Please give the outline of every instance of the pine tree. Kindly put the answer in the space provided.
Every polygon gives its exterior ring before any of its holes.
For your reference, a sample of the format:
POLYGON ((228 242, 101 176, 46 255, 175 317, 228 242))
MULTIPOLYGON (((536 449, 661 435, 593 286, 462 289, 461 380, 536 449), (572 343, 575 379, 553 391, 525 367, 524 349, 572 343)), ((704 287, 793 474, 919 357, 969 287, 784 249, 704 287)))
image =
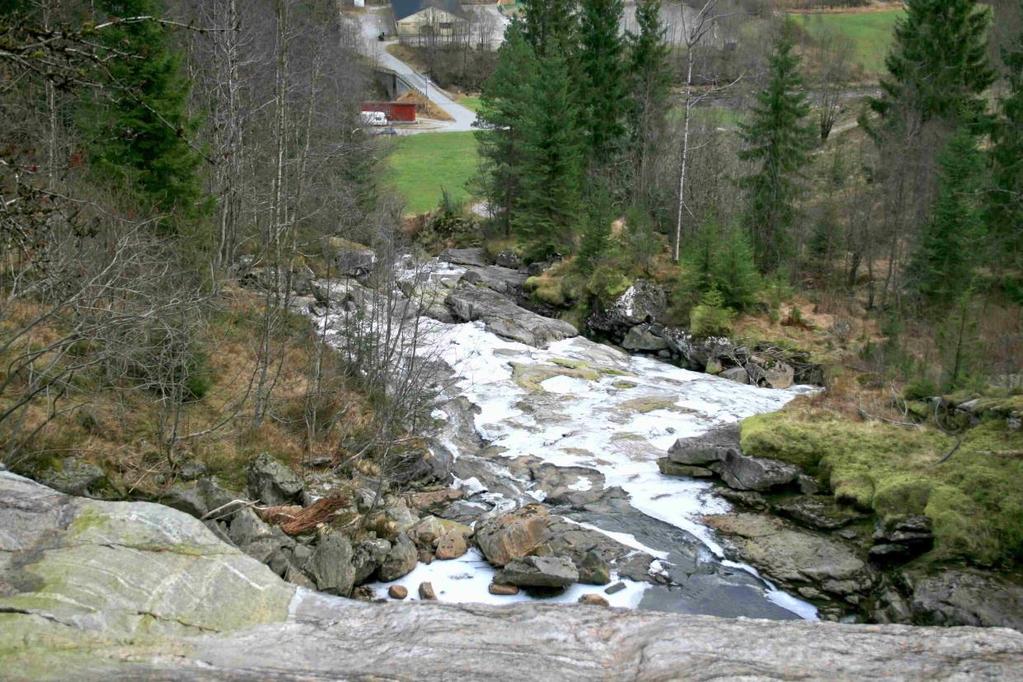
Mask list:
POLYGON ((484 85, 478 117, 484 124, 475 136, 479 142, 480 172, 478 183, 481 195, 487 198, 489 206, 506 235, 510 235, 512 216, 521 198, 523 179, 523 121, 530 91, 536 81, 538 65, 531 46, 526 40, 521 22, 516 20, 508 27, 504 42, 499 50, 495 71, 484 85))
POLYGON ((557 254, 567 254, 573 250, 579 214, 584 145, 578 129, 569 123, 577 116, 566 59, 553 53, 540 62, 523 111, 522 128, 523 137, 522 190, 521 200, 513 217, 513 228, 532 259, 542 259, 557 254))
POLYGON ((721 294, 726 305, 740 311, 750 307, 756 302, 758 293, 761 287, 761 281, 753 259, 753 249, 744 230, 731 228, 722 237, 720 250, 712 265, 714 282, 721 294))
MULTIPOLYGON (((117 182, 127 181, 143 200, 161 210, 192 217, 202 208, 200 184, 197 170, 202 158, 190 146, 187 139, 197 127, 187 114, 188 82, 182 68, 181 58, 172 45, 164 28, 155 21, 132 21, 103 30, 98 35, 102 45, 109 49, 111 57, 106 63, 106 73, 110 83, 109 96, 96 96, 85 107, 82 127, 88 131, 87 144, 96 165, 117 182)), ((136 17, 159 16, 161 7, 156 0, 97 0, 96 9, 112 17, 136 17)))
MULTIPOLYGON (((1017 271, 1023 268, 1023 32, 1011 47, 1003 51, 1003 61, 1006 67, 1008 92, 1000 101, 999 116, 993 129, 990 156, 992 187, 986 213, 986 223, 996 262, 1017 271)), ((1020 12, 1023 17, 1023 1, 1020 1, 1020 12)))
POLYGON ((667 29, 660 19, 660 0, 641 0, 636 7, 636 19, 640 33, 627 35, 629 53, 628 64, 629 95, 627 124, 630 146, 633 151, 633 171, 635 182, 633 201, 647 203, 649 199, 646 189, 651 171, 649 166, 665 128, 667 102, 672 82, 672 75, 669 63, 670 49, 665 39, 667 29))
POLYGON ((584 84, 579 88, 581 119, 589 149, 591 164, 609 166, 621 150, 621 144, 625 131, 624 122, 627 100, 626 44, 619 31, 623 15, 623 0, 581 0, 579 62, 584 84))
POLYGON ((754 173, 742 179, 742 186, 748 191, 745 224, 753 238, 756 263, 762 272, 773 271, 783 264, 789 252, 789 234, 796 217, 796 201, 799 190, 798 178, 813 142, 813 129, 806 121, 809 109, 806 99, 800 90, 802 82, 798 73, 799 61, 793 50, 793 44, 786 32, 779 40, 769 64, 770 80, 765 90, 759 93, 749 122, 741 125, 741 134, 745 147, 739 157, 755 164, 754 173))
POLYGON ((898 110, 914 114, 922 124, 934 118, 955 122, 980 123, 986 105, 981 95, 994 82, 994 73, 988 61, 986 33, 990 15, 973 0, 907 0, 906 15, 896 26, 894 45, 886 60, 889 76, 881 80, 882 96, 871 100, 871 108, 885 118, 894 120, 898 110))
POLYGON ((926 304, 948 304, 972 286, 975 265, 978 252, 977 247, 984 235, 984 225, 981 211, 984 171, 983 159, 974 137, 964 126, 950 140, 939 156, 940 173, 938 194, 930 221, 925 227, 909 269, 909 282, 926 304))

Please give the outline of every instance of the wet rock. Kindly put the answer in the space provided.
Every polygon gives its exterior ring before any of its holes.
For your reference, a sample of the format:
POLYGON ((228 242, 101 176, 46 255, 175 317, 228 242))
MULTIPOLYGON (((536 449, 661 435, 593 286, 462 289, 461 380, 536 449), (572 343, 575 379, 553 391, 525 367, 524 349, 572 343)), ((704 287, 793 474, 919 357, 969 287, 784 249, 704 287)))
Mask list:
POLYGON ((524 284, 528 276, 524 273, 503 267, 491 266, 469 268, 461 280, 473 285, 480 285, 498 293, 514 299, 522 293, 524 284))
POLYGON ((833 530, 841 528, 855 521, 865 519, 866 515, 850 507, 839 505, 832 496, 809 496, 803 495, 783 501, 774 505, 775 511, 807 527, 823 530, 833 530))
POLYGON ((249 492, 252 497, 272 506, 284 505, 293 502, 300 502, 304 486, 303 482, 290 468, 267 453, 263 453, 256 457, 249 465, 246 472, 249 492))
POLYGON ((909 606, 914 622, 925 625, 1007 627, 1023 631, 1023 584, 994 576, 966 569, 950 569, 931 576, 910 578, 913 588, 909 606))
POLYGON ((501 567, 513 560, 525 557, 532 553, 550 538, 548 527, 550 520, 547 510, 541 505, 533 504, 486 521, 476 530, 476 541, 484 555, 491 564, 501 567))
POLYGON ((756 511, 766 511, 770 509, 770 505, 764 495, 754 491, 742 491, 724 487, 719 487, 715 490, 720 496, 737 505, 756 511))
POLYGON ((411 511, 404 500, 397 500, 389 499, 384 501, 384 507, 376 511, 367 519, 366 526, 367 530, 373 531, 379 537, 394 542, 399 536, 416 524, 420 520, 411 511))
POLYGON ((462 489, 443 488, 439 490, 410 493, 407 498, 410 506, 416 511, 428 514, 438 514, 449 508, 451 504, 462 499, 465 495, 462 489))
POLYGON ((655 352, 667 349, 668 345, 665 339, 653 332, 650 325, 642 324, 629 329, 622 341, 621 346, 629 351, 651 352, 655 352))
POLYGON ((776 460, 750 457, 730 450, 721 461, 710 465, 711 469, 720 475, 725 484, 734 489, 745 490, 763 491, 788 485, 795 482, 801 471, 794 465, 776 460))
POLYGON ((672 461, 667 457, 657 459, 657 464, 659 469, 662 474, 669 476, 700 478, 710 478, 715 476, 714 472, 704 467, 676 463, 672 461))
POLYGON ((852 548, 836 540, 794 528, 773 517, 758 514, 741 513, 705 517, 705 521, 713 528, 726 535, 729 543, 743 560, 759 568, 770 577, 788 586, 796 587, 809 584, 840 598, 853 594, 862 594, 869 590, 874 580, 873 573, 852 548))
POLYGON ((337 238, 330 238, 330 245, 333 251, 333 263, 335 274, 344 277, 363 277, 371 273, 376 263, 377 257, 373 250, 365 246, 337 238))
POLYGON ((391 585, 388 589, 388 594, 390 598, 398 600, 404 600, 408 595, 408 591, 406 587, 399 585, 391 585))
POLYGON ((377 571, 381 581, 389 582, 405 576, 415 568, 418 562, 418 552, 414 543, 403 534, 397 537, 377 571))
POLYGON ((723 370, 718 374, 721 378, 741 384, 750 384, 750 374, 744 367, 732 367, 723 370))
POLYGON ((358 585, 368 580, 379 568, 383 564, 391 550, 391 543, 385 539, 377 538, 367 538, 354 544, 352 563, 354 570, 354 583, 358 585))
POLYGON ((514 251, 506 249, 497 253, 494 258, 495 264, 503 268, 518 269, 522 267, 523 263, 522 258, 514 251))
POLYGON ((106 483, 106 476, 104 471, 98 466, 75 457, 70 456, 62 458, 54 465, 41 471, 36 477, 41 483, 61 492, 72 495, 89 496, 106 483))
POLYGON ((612 595, 626 589, 626 585, 622 582, 618 582, 604 589, 605 594, 612 595))
POLYGON ((873 536, 874 543, 869 552, 871 560, 883 564, 903 563, 930 550, 934 544, 934 538, 931 521, 927 516, 915 515, 878 521, 877 527, 873 536))
POLYGON ((721 461, 730 453, 739 453, 739 425, 735 423, 716 427, 698 436, 678 439, 671 447, 668 452, 668 459, 678 464, 702 466, 721 461))
POLYGON ((579 581, 579 573, 571 559, 559 556, 529 556, 522 559, 511 560, 495 577, 494 582, 516 585, 520 587, 536 587, 557 588, 567 586, 579 581))
POLYGON ((517 305, 507 297, 486 288, 469 286, 460 286, 447 297, 445 301, 455 317, 461 321, 482 321, 488 331, 502 337, 537 347, 544 347, 552 342, 575 336, 579 333, 570 323, 540 316, 517 305))
POLYGON ((353 551, 349 539, 339 532, 325 532, 321 537, 308 563, 308 570, 319 591, 347 597, 354 587, 355 569, 352 563, 353 551))
POLYGON ((518 594, 520 590, 519 586, 513 585, 491 582, 488 588, 490 594, 501 596, 513 596, 518 594))
POLYGON ((488 266, 485 250, 482 248, 472 247, 474 248, 447 249, 440 254, 439 259, 456 265, 482 267, 488 266))
POLYGON ((418 588, 419 599, 432 601, 438 600, 436 594, 431 582, 421 582, 418 588))
POLYGON ((595 313, 586 321, 591 330, 614 334, 625 334, 627 330, 635 325, 663 320, 667 309, 667 296, 663 287, 647 280, 638 280, 606 308, 595 313))
POLYGON ((610 605, 607 599, 597 594, 590 593, 582 595, 578 600, 578 603, 586 605, 609 607, 610 605))

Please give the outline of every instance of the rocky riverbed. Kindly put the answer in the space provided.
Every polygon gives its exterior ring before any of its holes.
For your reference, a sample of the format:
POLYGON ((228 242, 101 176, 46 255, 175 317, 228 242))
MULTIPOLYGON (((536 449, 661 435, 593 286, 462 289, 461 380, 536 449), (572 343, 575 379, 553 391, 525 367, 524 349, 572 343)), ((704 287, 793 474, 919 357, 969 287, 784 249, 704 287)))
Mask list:
POLYGON ((643 612, 588 606, 408 604, 370 605, 310 591, 283 581, 265 565, 221 540, 205 525, 185 513, 151 503, 102 502, 69 496, 0 470, 0 678, 15 680, 206 679, 444 679, 571 680, 614 679, 657 680, 683 677, 691 679, 855 679, 1019 679, 1023 664, 1023 634, 1004 629, 850 626, 817 622, 778 622, 643 612))

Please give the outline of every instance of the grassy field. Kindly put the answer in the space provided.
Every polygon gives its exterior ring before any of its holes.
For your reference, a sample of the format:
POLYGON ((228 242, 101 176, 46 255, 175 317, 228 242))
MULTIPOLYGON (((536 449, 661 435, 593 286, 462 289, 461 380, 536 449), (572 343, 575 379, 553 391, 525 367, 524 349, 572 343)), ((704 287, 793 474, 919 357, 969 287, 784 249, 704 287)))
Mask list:
POLYGON ((427 133, 403 137, 398 140, 394 151, 389 160, 394 185, 406 201, 406 210, 410 213, 424 213, 437 207, 444 188, 458 200, 468 199, 469 194, 465 184, 477 172, 477 145, 473 132, 455 132, 451 133, 427 133))
POLYGON ((469 109, 474 112, 479 112, 480 98, 477 96, 469 96, 463 95, 458 98, 457 103, 469 109))
POLYGON ((893 38, 895 22, 904 14, 903 10, 894 9, 885 11, 837 13, 803 13, 790 15, 813 36, 825 35, 832 28, 850 37, 855 45, 855 60, 868 75, 877 75, 883 70, 885 58, 893 38))

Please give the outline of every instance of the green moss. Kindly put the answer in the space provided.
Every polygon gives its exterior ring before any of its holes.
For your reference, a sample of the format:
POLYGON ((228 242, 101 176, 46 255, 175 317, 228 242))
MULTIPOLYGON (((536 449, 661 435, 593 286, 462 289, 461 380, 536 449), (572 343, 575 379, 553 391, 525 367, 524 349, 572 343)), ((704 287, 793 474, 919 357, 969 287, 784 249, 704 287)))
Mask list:
POLYGON ((613 382, 612 386, 617 389, 622 390, 627 390, 635 387, 639 384, 629 381, 624 380, 620 380, 613 382))
POLYGON ((667 410, 681 412, 684 410, 676 405, 676 398, 670 397, 651 396, 649 397, 634 398, 621 403, 620 408, 628 412, 644 414, 659 410, 667 410))
POLYGON ((525 390, 532 392, 543 392, 542 381, 558 376, 564 376, 591 381, 596 381, 600 379, 600 373, 592 369, 586 368, 572 368, 553 365, 528 365, 520 363, 512 363, 512 378, 515 383, 525 390))
POLYGON ((954 454, 941 461, 955 446, 957 440, 933 428, 907 428, 874 422, 862 423, 828 417, 810 417, 794 410, 749 418, 742 423, 742 448, 747 454, 784 460, 827 478, 836 497, 884 517, 924 513, 933 520, 936 542, 931 559, 959 558, 982 564, 1019 564, 1023 557, 1023 433, 1008 430, 1004 420, 990 420, 966 432, 954 454))
POLYGON ((557 366, 573 369, 584 369, 589 366, 587 362, 580 360, 565 358, 555 358, 550 361, 557 366))

